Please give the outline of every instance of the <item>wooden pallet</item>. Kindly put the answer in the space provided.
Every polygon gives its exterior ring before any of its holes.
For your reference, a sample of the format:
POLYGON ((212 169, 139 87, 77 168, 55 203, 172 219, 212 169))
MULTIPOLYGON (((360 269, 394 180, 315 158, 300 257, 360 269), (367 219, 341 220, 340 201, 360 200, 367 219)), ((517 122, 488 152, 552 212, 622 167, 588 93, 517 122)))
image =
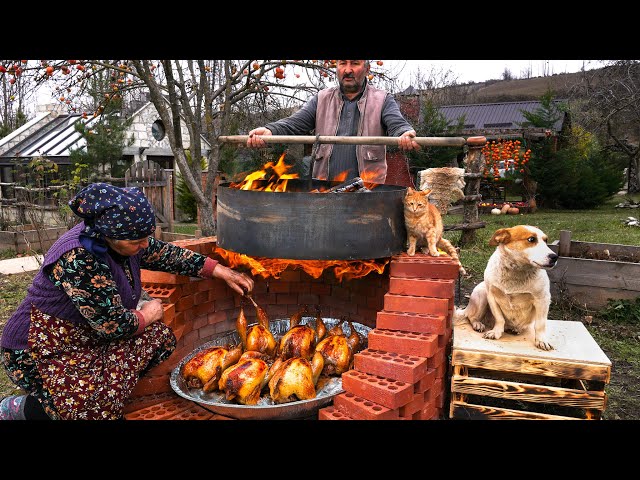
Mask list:
POLYGON ((455 326, 453 334, 450 419, 600 419, 605 409, 607 396, 604 387, 610 381, 611 363, 581 322, 547 320, 547 335, 555 350, 545 351, 536 348, 532 343, 533 331, 517 335, 505 333, 500 340, 485 339, 467 323, 455 326))

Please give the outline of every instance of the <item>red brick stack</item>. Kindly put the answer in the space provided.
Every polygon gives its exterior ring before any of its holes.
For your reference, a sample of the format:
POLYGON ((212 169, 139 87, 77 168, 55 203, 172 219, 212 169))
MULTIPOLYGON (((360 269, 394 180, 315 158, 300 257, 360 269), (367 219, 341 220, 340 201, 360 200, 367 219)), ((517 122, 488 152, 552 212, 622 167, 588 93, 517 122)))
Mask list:
POLYGON ((355 355, 354 369, 342 374, 342 385, 345 392, 335 397, 334 404, 319 411, 319 420, 346 420, 350 419, 367 420, 425 420, 442 418, 444 401, 447 392, 446 377, 452 330, 451 322, 454 305, 454 288, 458 273, 458 267, 450 257, 432 257, 422 254, 410 257, 404 253, 393 258, 390 265, 390 278, 389 291, 384 297, 384 309, 377 314, 376 327, 368 334, 368 348, 355 355))
MULTIPOLYGON (((320 412, 319 418, 396 418, 400 419, 437 418, 441 415, 445 392, 444 382, 451 332, 454 282, 457 277, 457 267, 448 256, 435 258, 422 254, 411 257, 404 254, 393 257, 389 268, 390 276, 373 273, 358 279, 338 282, 332 271, 325 272, 317 279, 300 270, 286 270, 276 279, 255 277, 254 299, 273 319, 289 317, 304 305, 309 305, 311 315, 315 314, 314 306, 320 304, 322 316, 334 318, 348 317, 353 321, 376 328, 370 332, 368 349, 355 355, 355 370, 342 375, 345 393, 336 397, 334 405, 320 412)), ((172 327, 178 340, 176 351, 169 359, 151 370, 138 383, 127 406, 128 418, 154 418, 173 412, 170 402, 180 398, 171 389, 169 377, 176 365, 196 348, 221 333, 233 330, 240 308, 240 297, 221 280, 203 279, 142 270, 143 287, 152 297, 161 299, 165 305, 164 323, 172 327), (157 405, 156 410, 141 411, 157 405)), ((172 242, 211 257, 216 247, 215 236, 197 239, 172 242)), ((255 322, 255 309, 246 304, 244 308, 249 323, 255 322)), ((194 418, 207 417, 199 410, 194 412, 194 418)), ((189 409, 175 413, 185 416, 189 409)))

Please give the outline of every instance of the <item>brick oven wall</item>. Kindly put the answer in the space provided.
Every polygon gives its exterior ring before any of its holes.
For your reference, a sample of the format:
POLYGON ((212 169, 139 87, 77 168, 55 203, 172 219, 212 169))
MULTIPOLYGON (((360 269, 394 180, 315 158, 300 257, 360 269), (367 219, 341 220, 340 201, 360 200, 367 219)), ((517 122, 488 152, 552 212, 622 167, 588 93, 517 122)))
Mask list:
MULTIPOLYGON (((401 419, 440 418, 445 399, 454 287, 458 267, 447 257, 432 258, 422 253, 410 258, 404 253, 394 257, 382 276, 374 272, 360 279, 338 281, 332 272, 326 272, 316 279, 301 270, 285 270, 279 279, 256 277, 253 297, 271 319, 288 318, 303 305, 320 306, 322 317, 339 318, 344 316, 372 328, 368 349, 356 355, 354 373, 382 378, 402 375, 411 389, 410 399, 406 392, 392 402, 391 417, 401 419), (402 374, 397 373, 392 362, 385 360, 390 356, 404 356, 408 351, 415 364, 414 370, 404 369, 402 374)), ((170 392, 169 375, 181 359, 219 333, 235 329, 235 322, 240 310, 240 297, 221 280, 195 278, 142 270, 143 287, 151 296, 162 300, 165 305, 164 322, 172 328, 178 340, 176 350, 168 360, 151 370, 140 380, 133 393, 132 402, 148 396, 170 392)), ((379 400, 374 391, 359 390, 358 378, 346 380, 343 374, 344 398, 335 405, 321 410, 319 418, 360 418, 364 414, 356 408, 362 405, 353 400, 354 407, 350 407, 349 400, 364 398, 363 404, 379 400)), ((180 240, 172 243, 212 257, 216 246, 215 236, 191 240, 180 240)), ((250 324, 256 322, 255 309, 246 305, 244 311, 250 324)))

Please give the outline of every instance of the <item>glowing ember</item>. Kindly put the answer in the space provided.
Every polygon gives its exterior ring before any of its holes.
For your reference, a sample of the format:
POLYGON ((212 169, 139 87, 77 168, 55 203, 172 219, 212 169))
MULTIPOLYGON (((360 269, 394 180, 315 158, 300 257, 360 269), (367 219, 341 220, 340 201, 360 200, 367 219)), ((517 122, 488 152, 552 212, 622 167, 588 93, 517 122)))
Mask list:
POLYGON ((289 269, 301 269, 314 278, 319 278, 325 269, 333 268, 335 277, 340 281, 344 279, 348 280, 363 277, 374 271, 379 274, 383 273, 385 266, 389 263, 389 259, 371 260, 310 260, 276 259, 247 256, 216 247, 215 253, 224 259, 227 266, 231 268, 248 267, 254 276, 259 275, 266 279, 270 277, 278 279, 284 270, 289 269))
POLYGON ((287 181, 291 179, 299 178, 299 175, 295 173, 286 173, 294 166, 285 164, 284 159, 286 151, 279 158, 277 163, 267 162, 262 169, 248 174, 242 182, 234 183, 230 183, 230 188, 245 190, 250 190, 269 191, 282 192, 286 191, 287 181), (264 180, 268 181, 268 185, 261 187, 253 185, 255 180, 264 180))

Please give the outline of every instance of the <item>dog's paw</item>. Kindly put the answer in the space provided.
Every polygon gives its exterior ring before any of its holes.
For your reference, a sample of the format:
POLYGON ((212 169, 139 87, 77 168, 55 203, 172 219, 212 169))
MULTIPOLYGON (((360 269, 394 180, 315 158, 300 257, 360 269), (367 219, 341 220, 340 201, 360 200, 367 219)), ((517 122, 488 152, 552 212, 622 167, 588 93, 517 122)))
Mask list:
POLYGON ((518 335, 522 332, 519 329, 512 327, 508 328, 505 330, 514 335, 518 335))
POLYGON ((499 332, 495 330, 489 330, 483 334, 483 337, 489 339, 493 339, 497 340, 501 338, 503 332, 499 332))
POLYGON ((554 349, 554 348, 546 339, 542 338, 538 339, 537 337, 534 342, 536 347, 542 350, 548 351, 554 349))
POLYGON ((483 332, 485 329, 485 325, 481 322, 470 322, 474 330, 478 332, 483 332))

